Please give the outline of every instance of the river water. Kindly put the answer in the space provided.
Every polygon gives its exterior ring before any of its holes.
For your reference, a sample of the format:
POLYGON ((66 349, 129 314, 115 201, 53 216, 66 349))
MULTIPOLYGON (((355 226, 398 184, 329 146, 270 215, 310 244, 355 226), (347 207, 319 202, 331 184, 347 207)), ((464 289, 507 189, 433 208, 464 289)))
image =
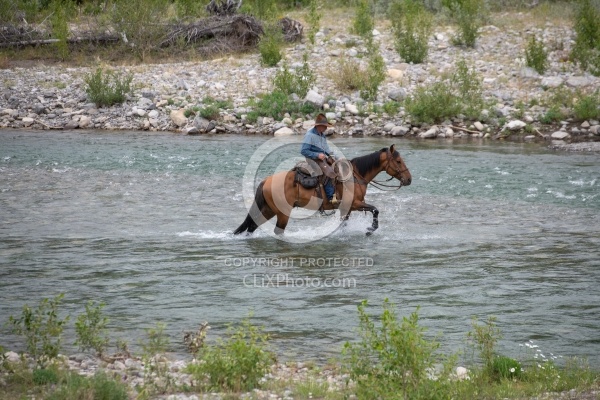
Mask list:
MULTIPOLYGON (((366 200, 380 209, 380 229, 368 238, 364 233, 372 217, 357 212, 347 225, 329 235, 319 235, 320 227, 335 223, 338 218, 314 216, 290 222, 288 236, 304 243, 279 240, 260 230, 250 238, 231 235, 247 214, 241 181, 253 152, 268 140, 263 137, 227 136, 192 136, 139 132, 56 132, 0 131, 0 324, 41 299, 65 292, 63 310, 75 317, 89 299, 106 302, 112 338, 124 337, 135 347, 147 328, 164 321, 175 352, 183 354, 182 333, 207 320, 212 327, 211 338, 224 332, 227 325, 252 314, 251 320, 271 334, 276 352, 284 358, 325 360, 338 354, 343 342, 357 337, 357 305, 366 298, 378 313, 384 297, 395 303, 400 315, 407 315, 419 307, 421 322, 447 353, 462 349, 473 317, 495 316, 504 337, 500 344, 500 352, 517 356, 525 351, 519 344, 532 340, 545 352, 566 356, 586 356, 594 366, 600 365, 600 163, 598 154, 572 154, 547 150, 539 145, 481 142, 397 141, 398 149, 412 172, 413 184, 392 193, 370 188, 366 200)), ((329 141, 348 157, 366 154, 392 144, 388 138, 337 138, 329 141)), ((261 178, 298 152, 297 146, 282 147, 259 166, 261 178)), ((0 345, 22 349, 19 340, 2 329, 0 345)), ((72 348, 74 337, 72 327, 66 331, 65 345, 72 348)))

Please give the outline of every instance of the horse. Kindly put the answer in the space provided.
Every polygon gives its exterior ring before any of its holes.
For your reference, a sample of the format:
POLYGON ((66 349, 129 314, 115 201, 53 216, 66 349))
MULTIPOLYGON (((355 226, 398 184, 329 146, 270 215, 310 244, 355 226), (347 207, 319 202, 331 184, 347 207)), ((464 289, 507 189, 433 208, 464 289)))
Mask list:
MULTIPOLYGON (((317 190, 321 189, 321 198, 315 197, 315 189, 306 189, 295 181, 295 171, 281 171, 264 179, 257 187, 254 201, 245 220, 233 233, 237 235, 245 232, 252 233, 262 224, 274 217, 277 218, 275 229, 275 234, 283 234, 288 223, 293 207, 301 207, 313 210, 331 210, 336 208, 331 202, 320 200, 325 198, 322 187, 318 185, 317 190)), ((385 171, 391 176, 390 180, 394 178, 398 179, 397 188, 410 185, 412 178, 410 172, 394 145, 369 154, 354 158, 350 162, 352 166, 352 179, 346 182, 336 182, 336 193, 342 193, 342 198, 339 206, 341 217, 345 222, 353 211, 370 211, 373 217, 372 224, 367 230, 366 235, 372 234, 379 227, 378 218, 379 212, 376 207, 364 201, 368 185, 380 172, 385 171)))

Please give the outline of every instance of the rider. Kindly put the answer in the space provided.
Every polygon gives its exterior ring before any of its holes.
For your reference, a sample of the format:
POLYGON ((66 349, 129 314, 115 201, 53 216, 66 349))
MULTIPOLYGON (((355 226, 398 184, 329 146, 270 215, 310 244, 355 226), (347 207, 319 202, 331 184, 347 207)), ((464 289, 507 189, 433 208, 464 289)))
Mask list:
POLYGON ((336 175, 331 165, 334 160, 333 154, 328 145, 324 132, 333 125, 328 123, 326 116, 323 113, 316 116, 314 127, 308 130, 304 137, 300 153, 306 157, 308 162, 315 162, 327 177, 324 187, 327 198, 334 205, 338 203, 338 199, 335 198, 335 189, 333 184, 333 180, 336 175))

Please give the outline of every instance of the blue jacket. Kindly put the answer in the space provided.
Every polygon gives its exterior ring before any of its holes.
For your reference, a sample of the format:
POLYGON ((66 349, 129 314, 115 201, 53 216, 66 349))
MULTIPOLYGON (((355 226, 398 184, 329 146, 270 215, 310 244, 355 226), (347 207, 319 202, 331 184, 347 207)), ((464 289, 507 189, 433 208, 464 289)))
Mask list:
POLYGON ((323 153, 328 156, 333 155, 327 143, 325 135, 318 132, 315 126, 307 131, 304 137, 301 149, 301 154, 306 157, 314 160, 318 158, 319 153, 323 153))

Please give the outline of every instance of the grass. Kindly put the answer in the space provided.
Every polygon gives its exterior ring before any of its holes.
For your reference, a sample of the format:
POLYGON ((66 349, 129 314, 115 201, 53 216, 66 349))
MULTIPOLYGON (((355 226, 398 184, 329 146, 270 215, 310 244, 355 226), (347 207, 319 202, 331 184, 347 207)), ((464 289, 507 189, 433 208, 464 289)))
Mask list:
POLYGON ((298 102, 294 101, 286 94, 282 92, 275 91, 271 93, 262 95, 258 97, 258 100, 254 100, 249 103, 249 106, 255 108, 247 116, 248 121, 252 123, 257 121, 258 117, 270 117, 279 120, 283 119, 286 113, 289 113, 292 117, 301 116, 305 117, 314 114, 318 109, 317 107, 309 103, 298 102))

